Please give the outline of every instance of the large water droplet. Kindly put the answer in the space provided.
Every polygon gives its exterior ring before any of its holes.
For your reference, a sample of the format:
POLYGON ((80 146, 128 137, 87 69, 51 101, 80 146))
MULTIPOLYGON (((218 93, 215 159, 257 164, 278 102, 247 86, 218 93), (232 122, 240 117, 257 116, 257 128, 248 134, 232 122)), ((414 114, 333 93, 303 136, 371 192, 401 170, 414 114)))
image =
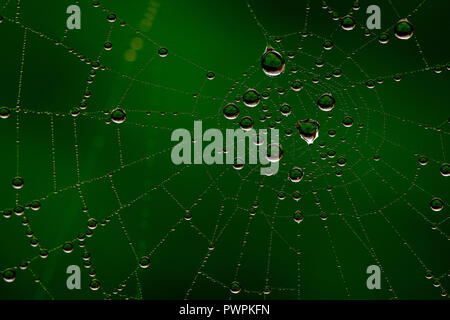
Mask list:
POLYGON ((307 120, 299 120, 297 123, 297 128, 299 132, 302 139, 308 143, 310 146, 319 135, 319 124, 317 121, 309 119, 305 119, 307 120))
POLYGON ((110 115, 113 122, 118 124, 123 123, 126 119, 126 115, 125 111, 120 108, 118 108, 113 111, 112 111, 111 115, 110 115))
POLYGON ((284 72, 285 68, 285 61, 281 54, 276 51, 272 48, 268 47, 270 48, 267 48, 262 56, 261 61, 261 65, 263 70, 265 74, 272 77, 277 76, 284 72))
POLYGON ((402 19, 400 20, 399 20, 394 28, 394 32, 396 37, 403 40, 406 40, 411 38, 413 34, 413 25, 406 19, 402 19))

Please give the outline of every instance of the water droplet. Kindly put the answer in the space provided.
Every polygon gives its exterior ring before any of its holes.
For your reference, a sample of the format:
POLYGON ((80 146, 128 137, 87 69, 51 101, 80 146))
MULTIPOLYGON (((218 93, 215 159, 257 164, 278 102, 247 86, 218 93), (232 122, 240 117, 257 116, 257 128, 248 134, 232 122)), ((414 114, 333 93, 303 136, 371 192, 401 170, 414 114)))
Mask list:
POLYGON ((304 217, 304 215, 300 212, 302 211, 298 210, 294 212, 293 217, 294 221, 297 223, 299 223, 303 221, 304 217))
POLYGON ((10 116, 10 110, 8 108, 4 107, 0 107, 0 118, 5 119, 9 118, 10 116))
POLYGON ((440 65, 436 65, 433 69, 435 73, 439 74, 442 73, 442 72, 444 68, 444 67, 440 65))
POLYGON ((273 143, 275 144, 272 144, 268 145, 266 155, 267 160, 270 162, 276 162, 280 161, 283 156, 284 152, 282 146, 279 144, 273 143))
POLYGON ((315 60, 315 65, 320 68, 321 67, 324 65, 324 59, 320 57, 315 60))
POLYGON ((400 74, 397 74, 393 76, 394 81, 398 82, 401 81, 402 77, 400 74))
POLYGON ((92 219, 89 219, 87 224, 89 229, 93 230, 97 228, 98 223, 97 222, 94 218, 90 218, 92 219))
POLYGON ((400 20, 399 20, 394 28, 394 32, 396 37, 399 39, 406 40, 411 38, 413 34, 413 25, 406 19, 402 19, 400 20))
POLYGON ((233 168, 237 170, 241 170, 244 166, 245 164, 244 160, 238 157, 234 159, 233 168))
POLYGON ((100 282, 96 279, 92 279, 89 284, 90 289, 94 291, 98 290, 101 286, 100 282))
POLYGON ((440 173, 441 171, 442 176, 446 177, 450 175, 450 165, 447 163, 443 163, 445 164, 442 164, 440 168, 440 173))
POLYGON ((162 57, 166 57, 168 54, 168 49, 163 47, 159 49, 158 52, 159 56, 162 57))
POLYGON ((346 159, 343 157, 341 157, 337 159, 336 163, 340 166, 345 166, 346 164, 346 159))
POLYGON ((317 104, 320 110, 325 111, 330 111, 334 108, 335 104, 335 100, 333 96, 329 93, 325 93, 318 98, 317 104))
POLYGON ((231 284, 230 289, 231 293, 236 294, 237 294, 241 291, 241 287, 239 283, 235 281, 231 284))
POLYGON ((110 116, 112 121, 115 123, 119 124, 123 123, 126 119, 126 115, 125 111, 120 108, 116 108, 114 111, 112 111, 110 116))
POLYGON ((323 47, 326 50, 331 50, 333 48, 333 44, 332 41, 328 40, 326 40, 325 42, 324 40, 323 47))
POLYGON ((352 117, 348 116, 347 116, 342 120, 342 124, 346 127, 351 127, 353 124, 354 123, 352 117))
POLYGON ((424 165, 428 164, 428 158, 425 156, 421 156, 421 158, 420 156, 418 160, 420 164, 420 165, 424 166, 424 165))
POLYGON ((432 286, 439 287, 440 286, 440 282, 439 279, 433 279, 432 284, 434 285, 432 286))
POLYGON ((278 199, 280 200, 284 200, 286 197, 286 193, 282 191, 280 191, 277 195, 278 199))
POLYGON ((110 42, 105 42, 104 45, 104 49, 108 51, 112 49, 112 43, 110 42))
POLYGON ((239 114, 239 111, 238 107, 234 104, 232 103, 230 103, 226 105, 223 110, 223 113, 226 119, 232 120, 237 118, 239 114))
POLYGON ((139 263, 140 267, 143 268, 148 268, 150 265, 150 261, 149 257, 145 256, 144 256, 140 258, 139 263))
POLYGON ((271 293, 271 287, 268 285, 267 284, 264 288, 263 292, 266 296, 267 295, 271 293))
POLYGON ((16 278, 16 273, 13 269, 9 268, 3 272, 3 277, 4 281, 9 283, 13 282, 16 278))
POLYGON ((211 72, 208 72, 206 76, 208 80, 213 80, 215 77, 215 73, 210 71, 211 72))
POLYGON ((247 131, 253 128, 254 122, 252 118, 248 116, 244 117, 243 117, 240 122, 240 127, 245 131, 247 131))
POLYGON ((303 170, 297 167, 293 167, 289 172, 289 173, 288 177, 290 181, 296 183, 302 180, 302 179, 304 175, 303 170))
POLYGON ((30 206, 32 210, 36 211, 40 209, 41 208, 41 204, 39 200, 35 200, 31 202, 30 206))
POLYGON ((265 91, 261 94, 263 98, 263 99, 267 99, 270 98, 270 93, 266 91, 265 91))
POLYGON ((5 219, 6 217, 7 219, 11 217, 12 215, 12 211, 10 210, 5 210, 7 211, 3 211, 3 213, 2 213, 5 219))
POLYGON ((433 211, 437 212, 442 210, 444 206, 444 202, 441 199, 437 198, 433 198, 430 203, 430 206, 433 211))
POLYGON ((301 198, 301 193, 299 191, 295 191, 292 195, 292 196, 295 201, 299 201, 301 198))
POLYGON ((344 30, 348 31, 353 30, 356 24, 355 19, 351 16, 346 16, 342 18, 341 22, 341 26, 344 30))
POLYGON ((277 76, 284 72, 285 68, 285 61, 281 54, 276 51, 273 48, 267 47, 261 59, 261 65, 263 70, 265 74, 272 77, 277 76))
POLYGON ((62 248, 65 253, 69 253, 73 252, 74 247, 72 243, 73 242, 65 242, 62 247, 62 248))
POLYGON ((19 266, 20 269, 22 270, 26 270, 28 268, 29 262, 24 260, 24 261, 21 262, 19 266))
POLYGON ((47 250, 43 248, 42 249, 41 247, 40 252, 39 254, 41 258, 46 259, 48 256, 49 255, 48 250, 47 250))
POLYGON ((245 105, 249 107, 255 107, 259 104, 260 100, 260 94, 254 89, 248 89, 244 94, 242 98, 245 105))
POLYGON ((291 87, 293 91, 299 91, 303 88, 302 83, 300 80, 296 80, 292 82, 291 87))
POLYGON ((184 218, 187 222, 188 221, 192 219, 192 215, 189 211, 186 211, 185 215, 184 213, 184 218))
POLYGON ((115 14, 111 13, 107 15, 107 20, 110 22, 115 22, 116 20, 117 19, 115 14))
POLYGON ((321 220, 327 220, 328 219, 328 215, 324 212, 320 213, 320 216, 321 220))
POLYGON ((24 179, 21 177, 15 177, 12 181, 12 185, 14 189, 21 189, 24 185, 24 179))
POLYGON ((381 33, 378 38, 378 41, 382 44, 387 44, 389 42, 390 38, 388 34, 386 33, 381 33))
POLYGON ((80 109, 78 107, 74 107, 71 111, 71 115, 74 117, 77 117, 80 113, 80 109))
POLYGON ((343 69, 337 68, 333 70, 333 76, 337 78, 342 76, 342 70, 343 69))
POLYGON ((332 129, 331 128, 328 132, 328 134, 331 138, 332 137, 336 136, 336 130, 332 129))
POLYGON ((15 207, 13 211, 14 211, 15 215, 20 216, 24 214, 24 210, 25 210, 23 206, 22 206, 19 205, 15 207))
POLYGON ((284 104, 280 107, 280 111, 283 115, 288 116, 291 112, 291 108, 288 104, 284 104))
POLYGON ((300 120, 298 121, 296 126, 299 132, 302 139, 307 142, 308 145, 311 145, 314 141, 314 140, 318 138, 319 134, 319 124, 317 121, 309 119, 305 119, 307 120, 300 120))
POLYGON ((369 81, 366 81, 366 87, 370 89, 373 89, 375 86, 375 81, 371 80, 367 80, 369 81))

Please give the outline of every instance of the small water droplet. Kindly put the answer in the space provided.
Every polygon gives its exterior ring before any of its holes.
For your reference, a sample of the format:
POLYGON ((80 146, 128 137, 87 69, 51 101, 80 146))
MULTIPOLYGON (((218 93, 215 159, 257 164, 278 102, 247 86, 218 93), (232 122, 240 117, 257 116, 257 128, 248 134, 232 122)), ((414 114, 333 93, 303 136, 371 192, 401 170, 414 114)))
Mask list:
POLYGON ((314 140, 318 138, 319 134, 319 124, 317 121, 309 119, 305 119, 307 120, 300 120, 298 121, 296 126, 299 132, 302 139, 307 142, 308 145, 311 145, 314 141, 314 140))
POLYGON ((318 98, 317 104, 320 110, 325 111, 330 111, 334 108, 335 104, 335 100, 333 96, 329 93, 325 93, 318 98))
POLYGON ((112 121, 115 123, 119 124, 123 123, 126 119, 126 115, 125 111, 120 108, 116 108, 116 109, 112 111, 110 116, 112 121))

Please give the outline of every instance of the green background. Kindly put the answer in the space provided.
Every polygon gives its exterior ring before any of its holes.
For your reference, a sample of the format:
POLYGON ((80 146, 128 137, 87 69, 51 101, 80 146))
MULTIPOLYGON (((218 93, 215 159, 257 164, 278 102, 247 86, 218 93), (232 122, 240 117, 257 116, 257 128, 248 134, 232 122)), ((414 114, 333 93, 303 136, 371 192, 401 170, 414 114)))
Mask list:
POLYGON ((449 85, 447 15, 450 8, 449 1, 359 1, 360 10, 352 10, 353 1, 329 0, 324 10, 322 1, 243 1, 111 1, 61 1, 4 0, 0 2, 1 75, 0 104, 12 111, 8 119, 0 119, 0 209, 5 215, 18 206, 28 207, 34 199, 42 204, 38 212, 27 208, 22 216, 0 217, 0 270, 15 269, 15 282, 0 281, 0 299, 448 299, 449 277, 449 178, 441 175, 439 167, 448 160, 449 133, 448 94, 449 85), (203 120, 203 128, 237 128, 243 115, 253 117, 256 129, 279 128, 284 152, 277 175, 268 177, 259 175, 259 165, 246 165, 239 172, 230 165, 174 165, 170 158, 172 130, 179 128, 193 129, 193 120, 203 120), (286 71, 274 79, 263 74, 259 60, 269 44, 286 59, 286 71), (294 123, 311 117, 320 123, 319 137, 310 147, 300 138, 294 123), (366 8, 373 3, 381 7, 381 30, 372 30, 365 35, 366 8), (255 108, 244 107, 241 96, 249 87, 271 95, 255 108), (81 10, 81 30, 66 30, 66 7, 77 2, 81 10), (392 27, 405 16, 414 26, 414 36, 407 41, 395 38, 392 27), (81 266, 81 290, 66 289, 66 268, 70 265, 81 266), (366 289, 367 269, 371 265, 381 266, 381 290, 366 289), (319 110, 315 101, 324 92, 332 92, 337 104, 330 113, 319 110), (221 110, 228 102, 236 102, 241 112, 236 120, 226 120, 221 110), (358 24, 352 31, 344 31, 332 13, 340 18, 350 12, 358 24), (111 123, 109 113, 119 106, 128 116, 122 124, 111 123), (298 184, 288 180, 288 171, 298 165, 306 174, 298 184), (445 202, 440 212, 430 210, 430 201, 436 196, 445 202), (16 191, 10 183, 15 176, 24 178, 24 187, 16 191), (289 84, 298 78, 303 84, 303 90, 294 93, 289 84), (285 118, 278 109, 284 103, 291 105, 292 113, 285 118), (229 289, 232 281, 240 282, 241 292, 233 295, 229 289), (390 35, 388 44, 380 44, 376 38, 384 31, 390 35), (141 268, 137 260, 147 255, 151 262, 149 268, 141 268), (351 116, 355 123, 347 129, 341 123, 344 116, 351 116), (304 214, 303 222, 297 224, 292 218, 297 209, 304 214), (74 251, 66 254, 61 246, 71 240, 74 251), (343 71, 341 77, 326 78, 337 67, 343 71), (365 83, 370 79, 383 81, 370 90, 365 83), (92 278, 100 281, 100 290, 89 289, 92 278), (93 231, 87 228, 89 218, 99 223, 93 231), (333 49, 324 51, 323 41, 332 40, 333 49), (347 159, 344 168, 335 165, 339 156, 347 159), (160 46, 168 49, 168 57, 158 56, 160 46), (314 65, 317 57, 325 59, 324 67, 314 65), (111 12, 118 17, 114 23, 105 18, 111 12), (427 165, 419 165, 419 156, 428 157, 427 165), (205 78, 208 71, 216 73, 213 81, 205 78), (298 190, 302 196, 298 202, 291 196, 298 190), (102 48, 106 41, 113 43, 112 50, 102 48), (440 74, 432 70, 437 64, 444 68, 440 74), (191 221, 183 218, 187 210, 193 215, 191 221), (39 250, 48 250, 48 258, 42 258, 39 250), (280 190, 287 195, 283 201, 277 197, 280 190), (271 286, 270 294, 262 294, 266 285, 271 286), (39 241, 37 248, 30 245, 32 238, 39 241), (395 74, 401 74, 401 82, 392 80, 395 74), (334 138, 326 133, 331 129, 337 130, 334 138), (85 104, 76 117, 70 114, 85 104), (333 159, 327 155, 330 150, 337 152, 333 159), (294 131, 290 137, 283 133, 290 129, 294 131), (102 68, 92 69, 97 60, 102 68))

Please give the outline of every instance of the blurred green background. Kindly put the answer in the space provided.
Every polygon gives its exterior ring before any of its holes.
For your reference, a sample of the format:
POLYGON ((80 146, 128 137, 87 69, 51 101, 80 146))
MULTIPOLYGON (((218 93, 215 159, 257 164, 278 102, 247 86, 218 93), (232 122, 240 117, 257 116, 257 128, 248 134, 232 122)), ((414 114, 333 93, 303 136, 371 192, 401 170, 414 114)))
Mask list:
POLYGON ((1 156, 0 191, 0 270, 7 281, 0 281, 0 299, 412 299, 448 299, 450 267, 448 203, 449 178, 440 173, 440 167, 448 161, 449 131, 448 95, 449 79, 447 19, 450 2, 429 0, 371 1, 336 0, 320 1, 201 1, 147 0, 123 1, 1 0, 0 5, 1 68, 0 105, 7 116, 0 118, 1 156), (238 128, 241 117, 252 116, 256 129, 279 128, 284 152, 277 175, 269 177, 259 175, 259 165, 245 165, 241 171, 229 165, 174 165, 170 160, 172 130, 179 128, 193 129, 193 120, 203 120, 203 128, 238 128), (264 75, 259 61, 267 46, 273 47, 286 59, 285 73, 274 78, 264 75), (294 123, 310 118, 320 122, 319 138, 310 147, 300 137, 294 123), (380 291, 366 289, 366 268, 375 264, 382 268, 380 291), (381 6, 381 30, 366 30, 367 6, 374 4, 381 6), (81 30, 66 30, 67 6, 77 3, 81 10, 81 30), (243 105, 241 96, 249 87, 268 94, 255 109, 243 105), (409 40, 398 40, 393 33, 396 22, 407 17, 415 29, 409 40), (68 290, 66 284, 68 265, 81 266, 81 290, 68 290), (337 102, 331 113, 319 110, 316 103, 319 96, 329 91, 337 102), (223 107, 232 101, 241 109, 238 119, 228 121, 223 115, 223 107), (288 171, 297 165, 306 174, 298 184, 288 180, 288 171), (354 17, 357 26, 349 32, 340 27, 340 19, 349 13, 354 17), (126 120, 119 124, 111 122, 110 112, 119 107, 126 112, 126 120), (432 211, 429 204, 434 197, 443 200, 443 210, 432 211), (17 190, 11 185, 15 177, 23 178, 24 186, 17 190), (281 114, 279 108, 286 102, 292 110, 288 117, 281 114), (353 125, 347 128, 341 123, 345 116, 353 117, 353 125), (292 91, 291 82, 301 80, 302 91, 292 91), (151 266, 142 269, 138 261, 148 256, 151 266), (384 45, 377 40, 380 34, 387 33, 390 41, 384 45), (292 217, 300 209, 304 220, 297 224, 292 217), (239 282, 240 293, 230 293, 232 282, 239 282), (168 48, 167 57, 158 56, 159 48, 168 48), (332 50, 325 50, 323 44, 328 40, 334 44, 332 50), (365 85, 369 79, 377 84, 371 89, 365 85), (206 79, 207 72, 215 72, 215 79, 206 79), (345 158, 345 166, 336 165, 339 158, 345 158), (112 43, 112 50, 103 49, 106 42, 112 43), (318 57, 325 62, 320 68, 316 64, 318 57))

